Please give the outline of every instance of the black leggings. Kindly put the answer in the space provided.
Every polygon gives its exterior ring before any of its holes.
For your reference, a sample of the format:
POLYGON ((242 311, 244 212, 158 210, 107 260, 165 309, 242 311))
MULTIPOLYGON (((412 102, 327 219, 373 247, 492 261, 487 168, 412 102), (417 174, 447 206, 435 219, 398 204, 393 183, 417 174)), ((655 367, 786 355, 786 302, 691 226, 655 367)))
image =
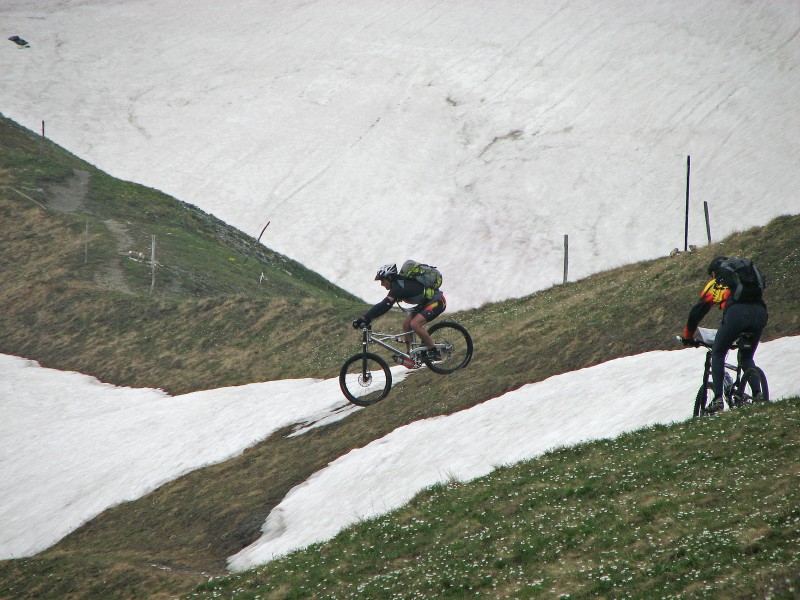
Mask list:
POLYGON ((742 333, 748 333, 752 334, 754 341, 751 351, 740 353, 740 363, 743 368, 754 366, 753 357, 768 319, 767 307, 759 303, 735 303, 725 310, 722 321, 714 340, 712 351, 712 374, 714 389, 714 398, 721 397, 723 393, 724 367, 726 355, 731 346, 742 333))

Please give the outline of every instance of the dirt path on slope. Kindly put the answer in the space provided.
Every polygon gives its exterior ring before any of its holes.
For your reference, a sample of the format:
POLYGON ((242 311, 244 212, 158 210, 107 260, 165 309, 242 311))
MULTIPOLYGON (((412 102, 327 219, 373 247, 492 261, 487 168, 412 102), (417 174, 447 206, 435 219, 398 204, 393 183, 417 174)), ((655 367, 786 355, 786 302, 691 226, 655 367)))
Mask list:
POLYGON ((133 239, 130 235, 126 226, 112 219, 108 219, 103 222, 114 237, 115 243, 116 254, 95 276, 95 281, 100 285, 129 294, 134 294, 128 285, 125 280, 121 264, 121 261, 126 259, 121 254, 130 250, 133 245, 133 239))
MULTIPOLYGON (((106 219, 104 224, 115 240, 116 254, 105 261, 103 265, 94 276, 94 281, 101 286, 129 294, 133 293, 125 280, 121 264, 122 254, 132 248, 133 240, 129 234, 126 226, 112 219, 106 219)), ((46 205, 48 209, 58 212, 74 214, 79 211, 88 192, 91 176, 89 172, 74 168, 73 175, 66 182, 48 187, 46 191, 46 205)))
POLYGON ((64 184, 49 186, 46 191, 47 195, 46 204, 49 209, 59 212, 68 213, 72 213, 76 212, 81 208, 83 200, 88 192, 90 177, 90 173, 79 169, 73 169, 73 177, 69 178, 64 184))

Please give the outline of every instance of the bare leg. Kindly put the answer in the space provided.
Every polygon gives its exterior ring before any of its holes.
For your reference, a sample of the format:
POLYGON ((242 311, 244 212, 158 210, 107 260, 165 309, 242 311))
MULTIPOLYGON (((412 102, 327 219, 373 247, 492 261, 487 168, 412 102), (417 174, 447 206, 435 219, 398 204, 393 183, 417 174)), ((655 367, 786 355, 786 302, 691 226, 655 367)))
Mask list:
MULTIPOLYGON (((411 326, 411 322, 414 317, 408 316, 410 317, 406 318, 403 324, 403 331, 409 332, 409 334, 413 331, 411 326)), ((407 353, 411 354, 410 353, 412 348, 411 343, 412 345, 413 335, 406 335, 402 340, 406 343, 407 349, 407 353)))
POLYGON ((424 327, 427 321, 423 315, 419 314, 413 317, 408 323, 408 326, 418 335, 420 339, 429 349, 433 349, 435 345, 430 335, 424 327))

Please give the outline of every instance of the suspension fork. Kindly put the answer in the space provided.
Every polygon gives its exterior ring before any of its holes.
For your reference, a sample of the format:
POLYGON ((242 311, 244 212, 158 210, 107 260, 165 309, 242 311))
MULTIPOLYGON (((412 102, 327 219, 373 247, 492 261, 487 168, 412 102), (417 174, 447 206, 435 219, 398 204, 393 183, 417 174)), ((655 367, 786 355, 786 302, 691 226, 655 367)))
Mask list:
POLYGON ((362 330, 362 348, 363 354, 367 354, 367 348, 369 341, 369 331, 365 326, 362 330))
POLYGON ((710 350, 706 354, 705 362, 705 366, 703 382, 704 388, 708 384, 711 379, 711 362, 712 354, 710 350))
POLYGON ((367 351, 368 344, 370 340, 370 331, 366 326, 362 330, 362 376, 366 381, 369 376, 368 366, 367 351))

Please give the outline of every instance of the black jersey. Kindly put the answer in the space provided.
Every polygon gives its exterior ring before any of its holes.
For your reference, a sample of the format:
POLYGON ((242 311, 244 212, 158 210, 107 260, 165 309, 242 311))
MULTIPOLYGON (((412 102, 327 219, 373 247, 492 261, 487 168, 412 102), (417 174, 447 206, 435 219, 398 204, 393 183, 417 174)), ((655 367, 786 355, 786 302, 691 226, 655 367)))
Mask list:
POLYGON ((411 279, 404 279, 399 277, 392 280, 392 284, 386 297, 367 311, 364 316, 365 320, 368 322, 383 315, 391 309, 395 302, 403 302, 411 304, 423 304, 426 300, 424 296, 425 287, 420 283, 411 279))
POLYGON ((425 287, 417 281, 412 279, 406 279, 398 278, 393 281, 390 289, 388 295, 396 301, 400 301, 412 304, 419 304, 425 301, 424 293, 425 287))

